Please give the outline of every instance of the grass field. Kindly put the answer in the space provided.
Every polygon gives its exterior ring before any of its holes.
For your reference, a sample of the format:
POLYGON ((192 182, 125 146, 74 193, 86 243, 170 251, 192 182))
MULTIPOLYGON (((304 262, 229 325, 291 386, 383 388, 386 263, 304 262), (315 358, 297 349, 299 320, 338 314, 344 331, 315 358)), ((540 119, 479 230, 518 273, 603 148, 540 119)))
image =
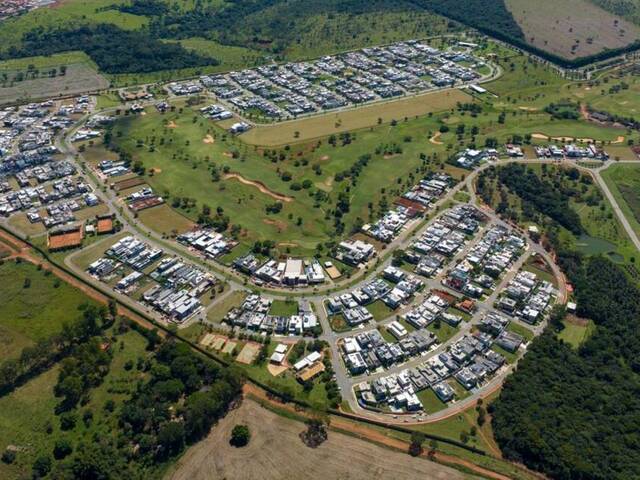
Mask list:
POLYGON ((577 348, 592 334, 596 327, 594 323, 590 320, 579 321, 576 319, 567 319, 563 321, 564 329, 558 334, 558 338, 570 344, 572 347, 577 348))
POLYGON ((6 261, 0 267, 0 305, 0 328, 3 332, 0 336, 0 358, 4 359, 17 356, 24 347, 59 332, 64 322, 72 321, 80 315, 79 306, 91 302, 84 294, 65 283, 59 282, 54 275, 45 275, 45 271, 39 271, 35 265, 25 262, 6 261), (30 283, 27 287, 27 278, 30 283))
POLYGON ((370 105, 335 113, 329 113, 280 123, 272 125, 258 126, 241 135, 241 139, 248 144, 273 147, 290 143, 296 143, 343 132, 373 127, 381 123, 388 123, 394 120, 400 121, 406 117, 411 118, 454 108, 457 102, 467 102, 471 100, 470 96, 458 89, 453 89, 424 94, 370 105))
POLYGON ((207 312, 207 320, 214 323, 220 323, 224 317, 232 308, 240 306, 246 297, 248 295, 243 291, 233 291, 220 301, 207 312))
POLYGON ((635 41, 640 33, 640 28, 616 15, 607 12, 588 0, 565 0, 558 2, 551 0, 539 0, 534 3, 523 0, 506 0, 506 4, 522 30, 528 42, 536 47, 565 58, 572 59, 592 55, 608 49, 623 47, 635 41))
POLYGON ((130 397, 138 380, 144 379, 144 374, 135 368, 128 370, 123 367, 127 361, 135 362, 138 358, 147 356, 145 350, 146 342, 142 336, 132 331, 116 338, 118 343, 109 372, 100 386, 92 390, 89 402, 82 407, 82 411, 93 411, 93 422, 87 427, 80 419, 73 431, 61 432, 58 418, 54 413, 55 406, 59 403, 59 399, 54 396, 53 389, 58 377, 58 367, 53 368, 36 377, 23 386, 0 399, 0 450, 4 451, 8 445, 15 445, 19 450, 16 463, 9 465, 0 462, 0 478, 10 480, 30 477, 33 460, 41 455, 51 456, 55 442, 60 439, 68 439, 75 448, 80 441, 92 441, 93 436, 108 436, 117 426, 119 408, 124 400, 130 397), (112 414, 103 408, 106 400, 113 400, 116 404, 116 408, 112 414), (47 433, 50 425, 52 432, 47 433))
POLYGON ((269 313, 270 315, 279 316, 284 316, 286 317, 298 314, 298 305, 297 301, 290 301, 274 300, 270 308, 269 313))
POLYGON ((610 190, 614 196, 623 213, 638 236, 640 233, 640 165, 636 164, 616 164, 603 171, 601 175, 610 190))
MULTIPOLYGON (((238 238, 244 249, 258 240, 273 240, 280 254, 308 255, 314 252, 316 245, 334 237, 333 218, 328 213, 341 191, 349 190, 350 208, 342 217, 347 234, 358 220, 369 220, 383 198, 388 202, 410 184, 421 164, 420 153, 428 151, 425 140, 438 124, 435 118, 422 117, 415 121, 401 121, 395 126, 383 125, 353 134, 349 144, 334 146, 325 141, 298 144, 276 152, 276 157, 260 148, 248 146, 237 138, 230 136, 215 124, 200 117, 198 112, 178 105, 176 112, 161 115, 151 108, 144 116, 122 118, 114 128, 116 146, 132 153, 134 160, 141 160, 147 169, 146 181, 172 206, 189 219, 196 220, 203 206, 208 205, 214 213, 219 206, 232 223, 241 227, 238 238), (372 158, 359 174, 356 187, 347 181, 335 181, 336 174, 350 169, 361 155, 370 154, 372 158), (275 214, 266 212, 266 206, 278 201, 283 196, 290 197, 291 201, 282 201, 282 212, 275 214), (383 148, 391 144, 400 145, 402 153, 386 155, 383 148), (188 205, 175 201, 186 197, 196 202, 188 205), (211 171, 215 166, 220 178, 214 182, 211 171), (286 182, 282 172, 290 172, 291 180, 286 182), (204 143, 207 135, 213 136, 214 143, 204 143), (315 200, 321 194, 329 197, 324 201, 315 200), (298 189, 306 180, 309 188, 298 189), (225 169, 235 176, 225 176, 225 169)), ((164 232, 173 227, 173 222, 160 215, 163 225, 148 223, 151 227, 164 232)), ((467 172, 451 167, 445 167, 457 178, 467 172)))

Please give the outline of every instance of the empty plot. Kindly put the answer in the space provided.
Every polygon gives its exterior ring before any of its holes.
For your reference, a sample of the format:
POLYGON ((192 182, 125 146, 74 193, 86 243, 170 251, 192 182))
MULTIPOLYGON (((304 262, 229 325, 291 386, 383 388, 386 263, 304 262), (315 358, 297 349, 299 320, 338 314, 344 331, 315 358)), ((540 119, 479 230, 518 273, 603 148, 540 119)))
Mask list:
POLYGON ((187 451, 166 478, 172 480, 202 480, 215 478, 276 480, 310 478, 364 480, 404 480, 421 478, 433 480, 456 480, 468 477, 451 468, 403 453, 392 451, 353 437, 331 431, 326 442, 314 449, 306 447, 297 435, 305 429, 304 423, 281 417, 250 400, 245 400, 240 408, 232 411, 214 427, 209 436, 187 451), (236 448, 229 445, 230 432, 236 424, 247 424, 251 432, 251 440, 245 448, 236 448))
POLYGON ((257 357, 263 345, 253 342, 247 342, 236 358, 236 361, 247 365, 251 365, 257 357))
POLYGON ((268 146, 275 146, 290 143, 295 143, 330 135, 374 126, 394 120, 401 121, 406 117, 411 118, 452 108, 459 102, 468 102, 472 100, 471 96, 458 89, 450 89, 379 103, 334 113, 330 113, 264 126, 257 126, 239 137, 248 144, 268 146))
POLYGON ((527 42, 541 49, 568 59, 584 57, 598 53, 604 50, 623 47, 637 40, 640 34, 639 27, 619 17, 607 12, 586 0, 538 0, 534 2, 527 0, 506 0, 507 6, 522 30, 527 42))
MULTIPOLYGON (((4 87, 0 85, 0 104, 6 104, 18 101, 51 98, 59 96, 70 96, 103 89, 109 87, 109 82, 87 64, 74 64, 67 67, 66 74, 53 77, 44 77, 16 82, 12 85, 8 83, 4 87)), ((5 72, 11 78, 18 72, 5 72)))

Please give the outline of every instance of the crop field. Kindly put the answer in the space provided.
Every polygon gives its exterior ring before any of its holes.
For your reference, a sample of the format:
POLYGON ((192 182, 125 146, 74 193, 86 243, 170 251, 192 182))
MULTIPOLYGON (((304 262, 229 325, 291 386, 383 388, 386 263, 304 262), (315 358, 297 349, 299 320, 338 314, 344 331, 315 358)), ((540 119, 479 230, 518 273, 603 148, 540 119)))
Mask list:
POLYGON ((535 2, 524 0, 506 0, 506 4, 523 32, 528 43, 559 56, 570 59, 592 55, 607 49, 623 47, 635 41, 640 33, 640 28, 616 15, 609 13, 587 0, 564 0, 559 2, 552 0, 539 0, 535 2))
MULTIPOLYGON (((70 96, 107 88, 110 83, 92 67, 83 63, 67 65, 65 75, 58 74, 54 76, 45 75, 20 81, 8 82, 0 84, 0 105, 16 102, 27 102, 32 100, 54 98, 61 96, 70 96)), ((10 79, 27 72, 16 70, 5 70, 0 74, 6 74, 10 79)))
POLYGON ((471 100, 470 96, 458 89, 453 89, 424 94, 401 99, 388 101, 335 113, 327 113, 298 120, 294 120, 272 125, 257 126, 239 137, 248 144, 272 147, 289 143, 296 143, 334 134, 371 127, 394 120, 400 121, 406 117, 411 118, 454 108, 458 102, 467 102, 471 100))
POLYGON ((307 448, 297 435, 305 429, 305 424, 272 413, 251 400, 245 400, 241 407, 229 413, 212 431, 208 437, 187 451, 170 473, 166 476, 166 480, 203 480, 211 478, 260 478, 266 480, 288 478, 348 478, 352 480, 429 478, 434 479, 461 479, 466 477, 456 470, 422 459, 410 457, 406 453, 394 452, 356 438, 331 431, 326 442, 314 449, 307 448), (251 434, 250 444, 243 448, 235 448, 229 445, 230 432, 235 424, 248 424, 251 434))
POLYGON ((640 236, 640 165, 636 164, 616 164, 603 171, 602 176, 611 192, 614 196, 623 213, 636 233, 640 236))
POLYGON ((27 262, 5 261, 0 267, 0 306, 0 358, 4 359, 17 356, 24 347, 59 332, 63 323, 71 320, 80 315, 79 306, 91 302, 84 294, 65 283, 61 282, 54 276, 38 270, 36 266, 27 262))

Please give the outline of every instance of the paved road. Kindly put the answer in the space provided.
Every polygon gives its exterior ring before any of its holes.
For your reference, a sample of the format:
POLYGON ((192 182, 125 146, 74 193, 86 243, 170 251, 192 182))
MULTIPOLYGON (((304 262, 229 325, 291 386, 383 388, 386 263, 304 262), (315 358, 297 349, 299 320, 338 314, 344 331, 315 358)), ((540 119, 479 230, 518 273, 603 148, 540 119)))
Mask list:
MULTIPOLYGON (((405 249, 418 236, 436 220, 436 215, 427 222, 416 222, 407 227, 387 247, 383 256, 371 262, 366 269, 361 269, 350 279, 318 288, 293 291, 285 289, 262 289, 261 293, 268 298, 281 299, 291 296, 305 296, 314 306, 324 331, 321 338, 329 342, 338 384, 353 410, 363 415, 373 415, 360 409, 353 394, 352 385, 368 377, 351 378, 342 364, 338 343, 340 339, 355 332, 337 333, 331 329, 323 304, 328 294, 356 289, 377 275, 391 263, 391 253, 398 248, 405 249)), ((244 277, 231 269, 201 257, 195 252, 176 242, 169 241, 141 224, 129 214, 121 199, 88 172, 88 179, 98 196, 123 225, 123 231, 141 236, 151 245, 182 257, 187 261, 195 262, 229 285, 227 293, 219 296, 191 321, 197 321, 235 290, 246 289, 244 277)), ((566 301, 565 278, 548 253, 521 231, 530 245, 529 251, 518 260, 489 298, 483 302, 479 302, 479 308, 471 322, 466 322, 453 338, 429 355, 435 355, 470 331, 484 313, 492 308, 498 293, 514 275, 530 254, 535 253, 543 257, 551 267, 560 287, 559 303, 566 301)), ((467 175, 466 179, 448 191, 434 206, 434 211, 438 211, 460 191, 466 189, 470 195, 470 203, 479 206, 473 182, 479 174, 492 166, 514 162, 525 163, 561 163, 556 160, 526 159, 508 159, 483 165, 467 175)), ((599 173, 615 162, 608 162, 596 170, 579 166, 572 162, 565 162, 592 174, 605 193, 625 229, 636 246, 640 251, 640 242, 622 213, 617 203, 599 173)), ((434 415, 429 416, 428 421, 448 415, 450 411, 470 403, 502 382, 512 367, 508 367, 472 396, 434 415)), ((86 114, 74 127, 56 139, 56 144, 61 151, 68 154, 79 166, 82 156, 69 139, 90 117, 86 114)), ((424 361, 428 357, 419 357, 400 366, 396 366, 382 373, 374 373, 370 378, 391 373, 424 361)), ((67 266, 90 281, 96 281, 73 263, 79 251, 64 259, 67 266)), ((488 225, 506 225, 513 229, 518 227, 504 223, 493 211, 482 208, 489 219, 488 225)), ((444 271, 434 279, 426 281, 425 293, 434 288, 446 288, 440 282, 444 271)), ((452 259, 449 265, 454 265, 482 235, 479 235, 452 259)), ((117 294, 124 304, 140 306, 137 302, 126 296, 117 294)), ((158 313, 147 309, 148 313, 160 321, 164 320, 158 313)), ((384 325, 394 319, 395 315, 377 323, 384 325)), ((407 310, 423 299, 419 294, 407 310)), ((536 335, 545 327, 543 323, 535 328, 536 335)), ((115 108, 98 112, 102 114, 112 113, 115 108)))

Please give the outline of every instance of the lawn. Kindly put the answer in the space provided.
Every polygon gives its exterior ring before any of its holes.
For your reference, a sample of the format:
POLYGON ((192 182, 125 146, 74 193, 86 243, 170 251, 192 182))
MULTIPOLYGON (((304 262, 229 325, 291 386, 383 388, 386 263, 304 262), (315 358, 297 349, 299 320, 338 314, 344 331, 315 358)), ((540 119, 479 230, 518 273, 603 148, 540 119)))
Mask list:
POLYGON ((288 301, 274 300, 270 308, 269 313, 270 315, 287 317, 298 314, 298 302, 294 300, 288 301))
POLYGON ((389 307, 381 300, 376 300, 376 301, 366 306, 366 309, 370 312, 373 317, 374 321, 381 321, 387 319, 395 313, 395 310, 389 307))
POLYGON ((458 330, 457 328, 450 325, 442 321, 439 328, 435 325, 435 321, 426 327, 430 331, 435 334, 439 342, 440 343, 444 343, 454 336, 458 330))
POLYGON ((435 413, 444 409, 447 407, 447 404, 442 402, 436 395, 432 389, 428 388, 419 392, 417 395, 423 406, 425 412, 430 414, 435 413))
POLYGON ((458 89, 438 91, 396 100, 392 100, 347 110, 337 113, 328 113, 271 125, 259 126, 240 136, 243 141, 251 145, 258 145, 271 147, 311 140, 330 135, 373 127, 382 123, 386 124, 394 120, 401 120, 407 117, 412 118, 446 110, 455 107, 457 102, 468 102, 472 100, 469 95, 458 89))
POLYGON ((240 306, 248 294, 244 291, 237 290, 230 293, 207 311, 207 320, 213 323, 220 323, 224 317, 232 308, 240 306))
POLYGON ((38 270, 36 266, 27 262, 5 261, 0 267, 0 306, 0 328, 2 332, 0 339, 0 358, 8 358, 18 356, 22 349, 39 340, 47 338, 61 331, 63 323, 71 321, 80 315, 79 307, 91 302, 83 293, 42 270, 38 270))
POLYGON ((512 364, 516 362, 518 358, 518 356, 517 352, 515 353, 510 352, 495 344, 492 346, 492 350, 504 356, 508 364, 512 364))
POLYGON ((515 333, 523 337, 527 343, 533 339, 534 335, 533 331, 528 328, 524 326, 514 322, 510 322, 506 329, 509 331, 515 333))

